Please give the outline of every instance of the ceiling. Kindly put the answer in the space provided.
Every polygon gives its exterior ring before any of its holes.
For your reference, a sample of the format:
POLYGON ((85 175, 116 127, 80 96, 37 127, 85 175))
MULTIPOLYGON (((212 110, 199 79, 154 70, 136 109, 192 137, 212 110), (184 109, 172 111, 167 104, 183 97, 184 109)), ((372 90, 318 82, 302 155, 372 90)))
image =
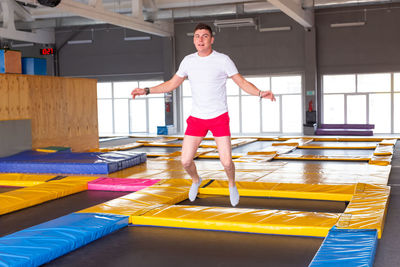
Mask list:
MULTIPOLYGON (((314 9, 335 7, 400 2, 395 0, 282 0, 270 0, 266 1, 254 0, 145 0, 63 0, 55 7, 47 7, 39 4, 38 0, 0 0, 0 20, 4 24, 0 28, 0 38, 4 39, 38 43, 54 43, 54 29, 58 27, 106 23, 161 36, 173 36, 173 19, 197 18, 207 16, 242 15, 282 11, 306 28, 313 27, 313 13, 314 9)), ((40 0, 44 1, 51 2, 55 0, 40 0)))

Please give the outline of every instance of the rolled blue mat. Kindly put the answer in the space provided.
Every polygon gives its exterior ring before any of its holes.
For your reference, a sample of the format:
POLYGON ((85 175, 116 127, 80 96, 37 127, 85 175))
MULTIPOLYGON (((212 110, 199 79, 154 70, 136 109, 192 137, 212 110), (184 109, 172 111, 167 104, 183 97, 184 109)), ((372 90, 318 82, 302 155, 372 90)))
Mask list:
POLYGON ((93 241, 124 227, 128 225, 129 216, 104 214, 84 213, 73 213, 68 215, 17 232, 0 238, 0 266, 19 266, 23 267, 32 266, 40 266, 93 241))

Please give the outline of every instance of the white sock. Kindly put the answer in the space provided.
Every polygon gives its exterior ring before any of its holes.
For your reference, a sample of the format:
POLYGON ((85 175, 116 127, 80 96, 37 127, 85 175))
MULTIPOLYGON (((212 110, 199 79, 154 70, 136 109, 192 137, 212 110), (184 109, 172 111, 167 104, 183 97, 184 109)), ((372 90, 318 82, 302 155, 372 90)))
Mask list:
POLYGON ((236 185, 233 187, 229 187, 230 197, 230 201, 232 206, 235 207, 239 202, 240 196, 238 191, 236 185))
POLYGON ((202 182, 202 178, 199 178, 199 182, 197 183, 192 182, 192 184, 189 191, 189 200, 193 202, 195 200, 198 193, 199 186, 200 186, 202 182))

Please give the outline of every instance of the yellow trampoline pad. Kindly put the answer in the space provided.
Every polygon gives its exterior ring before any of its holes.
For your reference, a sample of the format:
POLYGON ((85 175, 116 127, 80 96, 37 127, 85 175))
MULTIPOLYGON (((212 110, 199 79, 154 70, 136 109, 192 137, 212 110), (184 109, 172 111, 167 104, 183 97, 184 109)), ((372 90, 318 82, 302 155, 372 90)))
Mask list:
POLYGON ((257 233, 270 234, 293 235, 325 237, 331 228, 339 218, 340 214, 332 213, 326 213, 304 212, 273 210, 247 209, 214 207, 184 206, 173 205, 171 206, 165 205, 153 209, 139 216, 132 216, 132 224, 137 225, 156 226, 186 228, 196 229, 228 231, 257 233))

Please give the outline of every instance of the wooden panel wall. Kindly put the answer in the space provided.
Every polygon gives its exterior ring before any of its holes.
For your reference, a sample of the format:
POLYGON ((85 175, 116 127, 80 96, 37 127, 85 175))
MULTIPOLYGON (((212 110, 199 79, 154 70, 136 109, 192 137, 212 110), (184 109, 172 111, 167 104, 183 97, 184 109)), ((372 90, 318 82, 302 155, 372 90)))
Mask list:
POLYGON ((98 148, 97 97, 97 81, 92 79, 72 78, 10 74, 0 75, 0 120, 31 119, 32 129, 32 144, 33 148, 49 146, 66 146, 71 147, 73 151, 86 151, 90 149, 98 148))

